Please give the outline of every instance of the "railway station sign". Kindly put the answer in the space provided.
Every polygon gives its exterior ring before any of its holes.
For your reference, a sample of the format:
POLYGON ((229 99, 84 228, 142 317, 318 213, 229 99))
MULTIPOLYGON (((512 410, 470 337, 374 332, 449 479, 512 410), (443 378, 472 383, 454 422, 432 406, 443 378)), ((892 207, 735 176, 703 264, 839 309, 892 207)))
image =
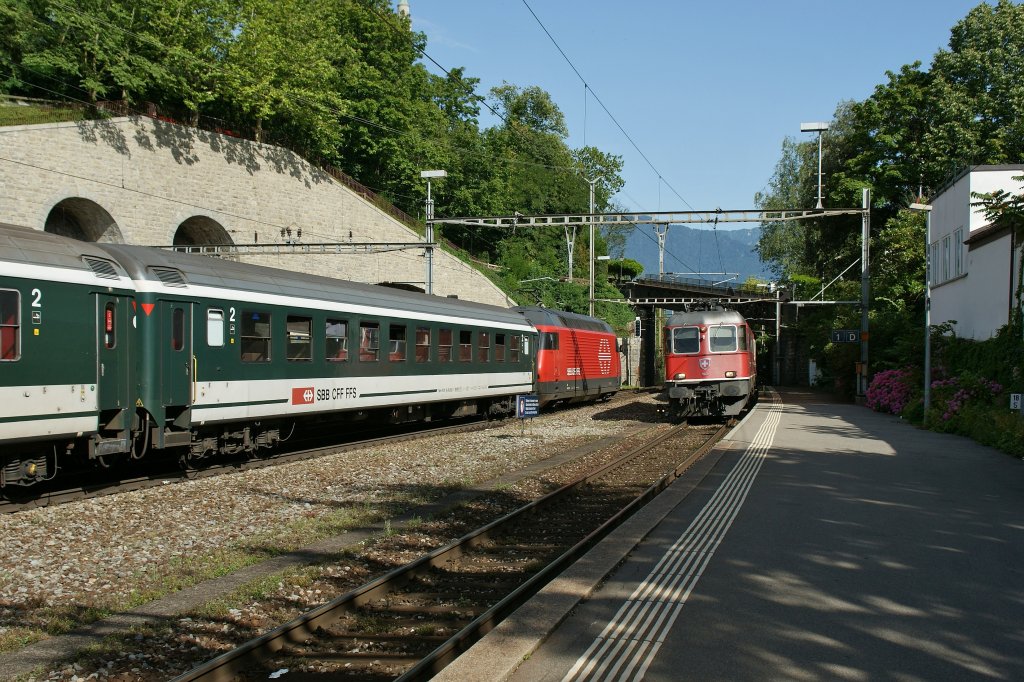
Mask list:
POLYGON ((1022 394, 1018 393, 1011 393, 1010 396, 1010 409, 1013 411, 1022 411, 1022 394))
POLYGON ((539 412, 539 396, 535 395, 516 395, 516 416, 521 419, 538 417, 539 412))
POLYGON ((841 330, 831 330, 831 343, 855 343, 859 341, 859 331, 857 330, 839 329, 841 330))

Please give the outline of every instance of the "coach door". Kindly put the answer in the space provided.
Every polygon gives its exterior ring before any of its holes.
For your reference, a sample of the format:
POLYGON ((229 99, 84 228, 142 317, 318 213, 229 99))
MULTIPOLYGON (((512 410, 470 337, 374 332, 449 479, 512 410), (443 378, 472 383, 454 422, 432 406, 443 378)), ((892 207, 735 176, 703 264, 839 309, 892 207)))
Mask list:
POLYGON ((133 406, 130 391, 131 374, 130 357, 132 342, 130 336, 132 308, 130 297, 96 294, 97 338, 98 407, 104 420, 103 426, 110 424, 110 428, 125 428, 115 420, 125 410, 133 406))
POLYGON ((184 301, 166 301, 159 301, 161 338, 160 339, 161 392, 162 402, 165 407, 186 407, 192 404, 193 390, 193 382, 192 303, 184 301))

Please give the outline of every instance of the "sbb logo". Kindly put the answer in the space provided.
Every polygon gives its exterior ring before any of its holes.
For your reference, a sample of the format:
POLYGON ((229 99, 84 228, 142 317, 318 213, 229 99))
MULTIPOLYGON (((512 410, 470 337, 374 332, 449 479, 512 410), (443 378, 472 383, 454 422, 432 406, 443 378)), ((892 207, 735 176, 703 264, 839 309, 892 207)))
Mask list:
POLYGON ((313 404, 315 400, 314 387, 305 387, 301 388, 292 388, 292 397, 291 404, 296 405, 313 404))

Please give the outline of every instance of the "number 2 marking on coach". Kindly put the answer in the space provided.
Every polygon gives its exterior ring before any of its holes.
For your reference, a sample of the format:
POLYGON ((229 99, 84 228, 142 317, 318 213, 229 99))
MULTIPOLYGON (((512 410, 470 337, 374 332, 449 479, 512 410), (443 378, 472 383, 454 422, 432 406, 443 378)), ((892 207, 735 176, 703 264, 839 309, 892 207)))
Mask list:
POLYGON ((31 304, 31 307, 36 308, 41 308, 41 290, 37 288, 33 288, 31 293, 34 298, 31 304))

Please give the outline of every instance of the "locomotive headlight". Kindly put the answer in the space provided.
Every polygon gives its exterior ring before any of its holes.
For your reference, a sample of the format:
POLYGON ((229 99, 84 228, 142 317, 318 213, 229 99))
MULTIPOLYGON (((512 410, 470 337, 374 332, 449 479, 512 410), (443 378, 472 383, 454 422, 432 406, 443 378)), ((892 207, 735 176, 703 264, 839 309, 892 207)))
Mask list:
POLYGON ((685 373, 678 373, 674 375, 674 380, 684 380, 686 377, 685 373))
POLYGON ((733 371, 726 371, 725 373, 725 377, 728 378, 735 378, 737 372, 733 371))

